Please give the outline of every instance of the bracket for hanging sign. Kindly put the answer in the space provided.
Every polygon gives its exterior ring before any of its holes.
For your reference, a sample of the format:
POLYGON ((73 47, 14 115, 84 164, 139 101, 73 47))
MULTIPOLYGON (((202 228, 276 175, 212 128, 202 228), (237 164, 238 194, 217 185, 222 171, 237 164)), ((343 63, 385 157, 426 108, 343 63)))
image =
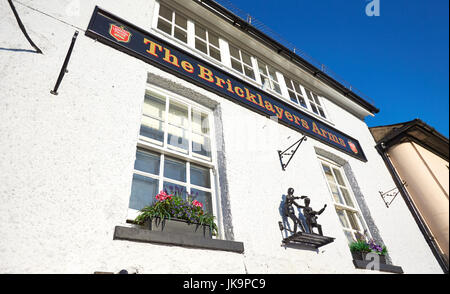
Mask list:
POLYGON ((66 72, 67 73, 68 73, 67 66, 69 62, 72 52, 72 51, 78 35, 80 33, 77 31, 75 31, 74 35, 73 35, 69 49, 67 53, 62 67, 56 83, 53 90, 50 91, 50 93, 54 95, 58 95, 58 93, 57 91, 63 78, 66 72))
POLYGON ((283 172, 286 169, 292 158, 295 154, 300 146, 302 142, 307 140, 307 137, 305 136, 299 140, 289 147, 284 151, 282 151, 278 150, 278 153, 280 161, 282 168, 283 172), (284 157, 288 157, 288 159, 286 163, 282 162, 284 157), (294 148, 293 150, 294 146, 296 146, 295 149, 294 148))
MULTIPOLYGON (((383 192, 379 191, 380 195, 382 198, 387 208, 389 208, 389 207, 395 199, 396 197, 400 192, 399 188, 397 187, 394 188, 385 192, 383 192)), ((402 181, 402 186, 407 187, 407 185, 405 181, 402 181)))

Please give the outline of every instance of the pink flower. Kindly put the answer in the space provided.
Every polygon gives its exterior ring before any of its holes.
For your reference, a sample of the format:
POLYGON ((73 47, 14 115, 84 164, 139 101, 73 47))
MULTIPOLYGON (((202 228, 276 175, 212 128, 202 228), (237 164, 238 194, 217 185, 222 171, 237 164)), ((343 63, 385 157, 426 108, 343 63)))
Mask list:
POLYGON ((203 204, 200 202, 196 200, 195 199, 192 203, 194 206, 203 208, 203 204))
POLYGON ((172 195, 169 195, 165 192, 163 191, 159 191, 161 192, 157 195, 156 196, 155 198, 159 201, 165 201, 167 199, 172 199, 172 195))

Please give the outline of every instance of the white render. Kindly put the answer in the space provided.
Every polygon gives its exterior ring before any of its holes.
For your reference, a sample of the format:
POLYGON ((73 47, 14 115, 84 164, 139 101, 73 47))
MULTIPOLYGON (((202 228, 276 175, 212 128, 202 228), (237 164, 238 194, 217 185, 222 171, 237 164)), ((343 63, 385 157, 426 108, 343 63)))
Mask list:
POLYGON ((349 163, 394 265, 401 266, 405 273, 443 273, 401 197, 397 198, 390 208, 386 207, 378 192, 396 187, 375 147, 375 143, 365 122, 328 99, 323 101, 335 128, 359 140, 368 160, 364 163, 311 138, 302 144, 286 171, 282 172, 276 150, 285 149, 300 138, 301 134, 197 86, 87 37, 80 31, 64 78, 56 96, 51 94, 76 27, 86 30, 95 4, 150 32, 155 1, 141 0, 125 1, 21 0, 20 2, 54 17, 46 16, 15 2, 16 8, 31 38, 43 51, 44 55, 23 51, 33 49, 22 34, 7 2, 0 1, 0 253, 0 273, 92 273, 96 271, 117 272, 125 268, 144 273, 293 273, 306 274, 329 273, 379 273, 355 268, 317 157, 317 150, 327 151, 349 163), (149 72, 203 95, 218 103, 221 109, 224 147, 234 238, 244 243, 245 254, 113 240, 114 226, 125 225, 145 89, 149 72), (319 219, 325 235, 337 238, 334 242, 321 248, 318 252, 280 247, 282 236, 278 227, 280 198, 292 186, 299 195, 310 195, 313 208, 328 207, 319 219))

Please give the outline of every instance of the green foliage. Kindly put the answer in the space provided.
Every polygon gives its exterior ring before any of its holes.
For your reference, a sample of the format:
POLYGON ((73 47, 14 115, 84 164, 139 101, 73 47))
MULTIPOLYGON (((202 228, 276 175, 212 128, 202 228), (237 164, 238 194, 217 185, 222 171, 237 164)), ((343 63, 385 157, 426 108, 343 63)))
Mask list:
POLYGON ((359 241, 354 242, 349 245, 350 247, 351 252, 359 252, 366 253, 370 252, 375 253, 379 255, 385 255, 387 254, 387 250, 386 246, 381 246, 375 243, 373 239, 368 242, 361 240, 357 240, 359 241))
POLYGON ((152 205, 144 207, 140 212, 134 223, 141 224, 156 218, 163 219, 169 219, 173 218, 183 220, 189 223, 195 223, 210 226, 213 235, 217 236, 218 228, 214 220, 214 216, 204 211, 201 203, 195 200, 191 202, 188 196, 188 200, 183 199, 180 195, 173 196, 162 192, 156 196, 156 200, 152 205))
POLYGON ((364 241, 359 240, 350 244, 350 248, 351 252, 370 252, 371 250, 368 244, 364 241))

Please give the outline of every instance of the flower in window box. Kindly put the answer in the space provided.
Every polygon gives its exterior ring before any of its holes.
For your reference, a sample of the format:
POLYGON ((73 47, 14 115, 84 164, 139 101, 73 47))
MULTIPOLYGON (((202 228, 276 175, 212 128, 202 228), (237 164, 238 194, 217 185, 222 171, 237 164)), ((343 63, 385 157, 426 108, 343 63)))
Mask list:
POLYGON ((195 200, 191 203, 195 206, 198 207, 203 208, 203 204, 200 202, 196 200, 195 200))
POLYGON ((377 254, 380 255, 385 255, 387 254, 387 250, 386 246, 383 245, 382 247, 381 245, 374 243, 376 242, 372 239, 370 240, 369 240, 368 244, 372 252, 377 254))
POLYGON ((168 194, 164 191, 162 191, 155 196, 156 201, 152 204, 143 208, 138 216, 135 220, 135 223, 141 225, 147 223, 151 224, 154 219, 157 219, 161 222, 173 219, 179 221, 183 221, 189 224, 194 224, 202 226, 208 226, 212 235, 217 235, 218 228, 214 221, 215 217, 211 214, 204 211, 202 203, 196 200, 190 201, 190 195, 184 200, 180 193, 172 194, 168 194))
POLYGON ((366 259, 367 254, 373 253, 377 254, 380 258, 380 262, 382 263, 386 263, 386 259, 387 249, 386 247, 375 243, 374 239, 370 239, 368 243, 364 240, 359 240, 354 242, 350 244, 350 250, 354 259, 357 260, 371 260, 367 258, 366 259))

